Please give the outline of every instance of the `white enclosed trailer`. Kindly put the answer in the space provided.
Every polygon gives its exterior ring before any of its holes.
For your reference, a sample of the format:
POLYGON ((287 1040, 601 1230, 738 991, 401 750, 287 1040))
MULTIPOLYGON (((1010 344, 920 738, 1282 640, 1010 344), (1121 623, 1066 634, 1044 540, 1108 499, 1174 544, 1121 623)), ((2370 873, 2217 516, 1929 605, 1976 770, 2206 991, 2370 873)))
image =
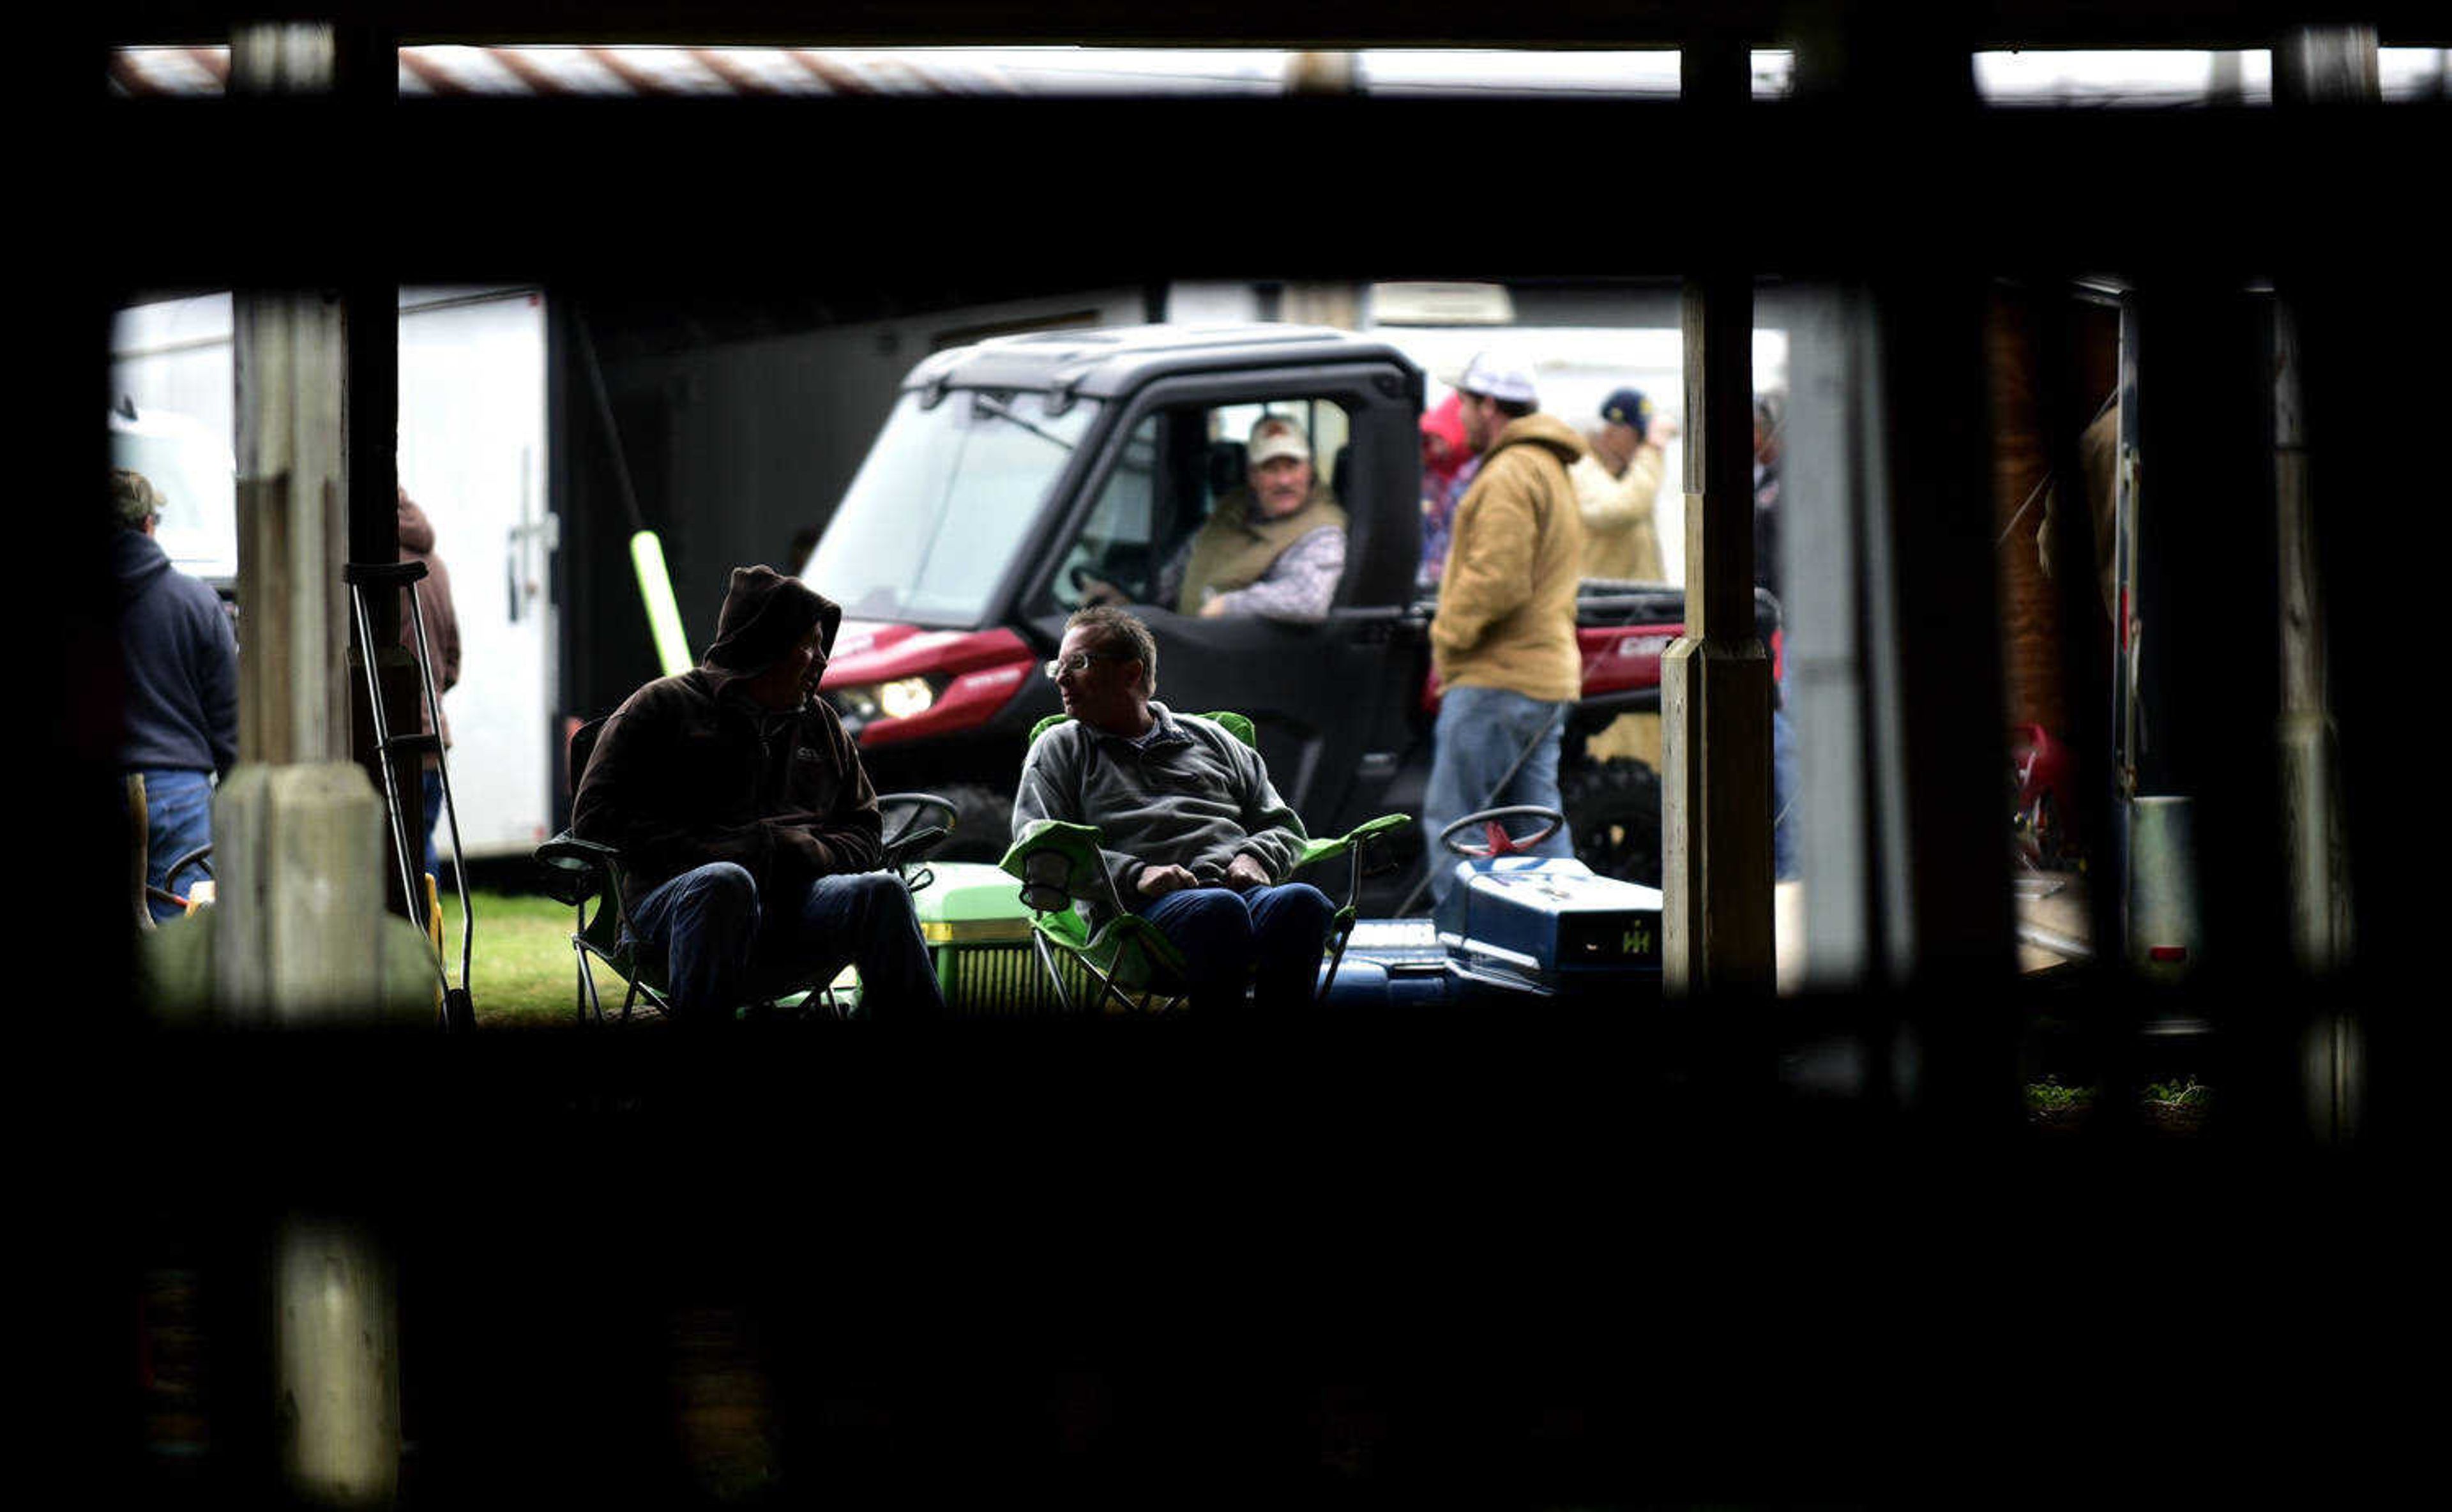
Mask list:
MULTIPOLYGON (((403 288, 400 301, 398 469, 402 486, 434 522, 437 554, 448 569, 463 645, 460 682, 444 699, 454 742, 449 756, 463 848, 471 858, 523 854, 551 833, 557 649, 551 570, 559 522, 548 505, 547 328, 544 298, 532 289, 403 288)), ((139 304, 118 312, 112 330, 111 422, 114 459, 144 471, 169 495, 161 534, 177 565, 232 593, 236 578, 230 296, 221 293, 139 304)))

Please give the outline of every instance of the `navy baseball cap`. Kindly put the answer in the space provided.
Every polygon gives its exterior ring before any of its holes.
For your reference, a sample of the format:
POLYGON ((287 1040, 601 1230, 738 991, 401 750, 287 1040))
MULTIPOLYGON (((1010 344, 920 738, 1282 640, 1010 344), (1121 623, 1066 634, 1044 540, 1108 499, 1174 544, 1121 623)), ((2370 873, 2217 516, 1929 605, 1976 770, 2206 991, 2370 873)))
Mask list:
POLYGON ((1640 390, 1629 387, 1613 391, 1601 406, 1600 413, 1604 421, 1627 425, 1635 430, 1639 438, 1647 434, 1650 422, 1654 412, 1651 403, 1640 390))

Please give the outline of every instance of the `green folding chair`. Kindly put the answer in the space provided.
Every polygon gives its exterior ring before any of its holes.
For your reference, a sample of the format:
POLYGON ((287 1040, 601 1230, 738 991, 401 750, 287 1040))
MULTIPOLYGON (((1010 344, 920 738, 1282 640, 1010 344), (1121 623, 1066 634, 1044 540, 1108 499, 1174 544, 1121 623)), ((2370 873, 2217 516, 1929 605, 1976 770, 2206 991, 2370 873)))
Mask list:
MULTIPOLYGON (((570 941, 576 961, 578 1018, 582 1024, 606 1022, 593 967, 600 963, 613 971, 627 986, 617 1021, 627 1024, 641 1003, 664 1016, 672 1011, 663 955, 622 937, 623 904, 614 847, 581 838, 566 830, 538 847, 533 854, 542 867, 542 891, 576 910, 570 941)), ((907 810, 899 822, 889 822, 881 841, 884 869, 897 871, 913 893, 928 886, 933 874, 923 863, 928 853, 949 834, 953 806, 941 796, 918 793, 880 795, 880 811, 907 810), (930 813, 942 813, 947 824, 922 823, 930 813)), ((848 1017, 858 1007, 857 973, 847 966, 824 981, 805 980, 735 1011, 742 1016, 821 1008, 835 1017, 848 1017)), ((568 749, 574 792, 605 721, 602 717, 574 731, 568 749)))
MULTIPOLYGON (((1000 859, 999 868, 1022 883, 1021 900, 1031 912, 1034 948, 1057 993, 1072 1011, 1058 955, 1073 960, 1099 983, 1099 1001, 1124 1011, 1170 1011, 1190 992, 1186 966, 1179 953, 1155 926, 1126 907, 1099 857, 1099 832, 1095 826, 1047 819, 1032 823, 1000 859), (1113 914, 1094 932, 1075 905, 1076 898, 1103 892, 1113 914)), ((1333 917, 1327 946, 1329 967, 1317 991, 1323 999, 1351 937, 1361 878, 1381 869, 1367 864, 1378 836, 1412 823, 1408 815, 1393 814, 1371 819, 1341 837, 1305 839, 1295 871, 1341 856, 1350 858, 1347 896, 1333 917)), ((1256 728, 1247 717, 1231 711, 1202 715, 1256 750, 1256 728)), ((1029 745, 1074 717, 1058 713, 1040 720, 1030 733, 1029 745)))

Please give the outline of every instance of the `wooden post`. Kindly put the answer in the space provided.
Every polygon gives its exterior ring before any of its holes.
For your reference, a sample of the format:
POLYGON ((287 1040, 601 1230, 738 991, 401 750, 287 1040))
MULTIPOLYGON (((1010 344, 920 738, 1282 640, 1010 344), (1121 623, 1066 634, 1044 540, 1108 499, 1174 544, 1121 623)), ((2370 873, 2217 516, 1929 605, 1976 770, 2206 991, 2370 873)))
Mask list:
POLYGON ((1287 60, 1285 88, 1289 95, 1338 96, 1361 93, 1355 52, 1350 51, 1295 51, 1287 60))
MULTIPOLYGON (((2282 695, 2278 725, 2282 835, 2293 948, 2299 969, 2311 975, 2330 975, 2351 959, 2353 913, 2338 746, 2327 679, 2326 616, 2315 549, 2316 517, 2307 449, 2298 315, 2285 287, 2274 309, 2274 392, 2282 695)), ((2373 28, 2300 29, 2283 38, 2273 57, 2276 104, 2284 108, 2372 102, 2380 97, 2378 37, 2373 28)), ((2314 1014, 2300 1042, 2302 1098, 2309 1132, 2320 1145, 2344 1145, 2357 1133, 2365 1074, 2357 1022, 2337 1012, 2314 1014)))
POLYGON ((1361 299, 1359 286, 1352 284, 1318 282, 1290 282, 1284 285, 1279 314, 1288 323, 1353 329, 1359 327, 1361 299))
POLYGON ((387 1256, 362 1229, 346 1223, 292 1218, 283 1225, 274 1259, 273 1309, 276 1451, 285 1484, 297 1500, 312 1505, 366 1506, 386 1504, 397 1499, 401 1433, 397 1311, 387 1256))
MULTIPOLYGON (((1702 483, 1687 500, 1686 632, 1665 652, 1662 664, 1664 962, 1669 990, 1679 994, 1769 993, 1773 982, 1770 663, 1755 628, 1753 608, 1751 378, 1752 274, 1750 268, 1721 266, 1687 279, 1684 291, 1686 476, 1702 483)), ((1683 65, 1687 96, 1740 109, 1750 89, 1748 54, 1739 45, 1714 41, 1688 47, 1683 65)))
MULTIPOLYGON (((1361 286, 1352 283, 1295 280, 1284 284, 1277 317, 1288 323, 1355 329, 1360 326, 1361 286)), ((1287 57, 1284 92, 1291 98, 1333 98, 1357 96, 1361 91, 1356 53, 1341 50, 1295 51, 1287 57)))
MULTIPOLYGON (((318 292, 241 290, 234 298, 233 359, 240 529, 240 764, 215 793, 218 901, 214 913, 214 999, 224 1017, 290 1022, 371 1015, 380 1000, 381 815, 375 794, 348 758, 347 605, 340 573, 346 544, 346 338, 338 298, 318 292)), ((318 92, 329 85, 336 51, 328 26, 241 26, 233 34, 232 87, 266 94, 318 92)))
POLYGON ((338 298, 317 293, 241 291, 234 298, 233 347, 242 593, 240 760, 272 765, 347 758, 346 604, 339 587, 346 536, 342 394, 345 340, 338 298))
MULTIPOLYGON (((2315 520, 2307 454, 2297 314, 2285 293, 2274 305, 2275 446, 2280 556, 2282 693, 2279 731, 2284 812, 2283 834, 2294 947, 2300 968, 2312 974, 2327 973, 2346 961, 2351 948, 2351 909, 2335 759, 2336 732, 2328 695, 2325 617, 2314 542, 2315 520)), ((2274 52, 2276 103, 2287 108, 2315 104, 2369 102, 2380 98, 2376 31, 2371 27, 2295 29, 2274 52)))
MULTIPOLYGON (((350 760, 347 596, 341 570, 348 544, 348 344, 341 299, 322 291, 243 291, 234 298, 233 358, 240 522, 241 760, 215 795, 214 818, 219 893, 213 920, 215 1006, 222 1018, 284 1024, 375 1024, 385 1010, 384 828, 380 801, 363 768, 350 760)), ((395 1290, 379 1248, 353 1229, 294 1221, 272 1253, 274 1458, 288 1496, 310 1504, 383 1505, 397 1498, 400 1441, 395 1290)), ((272 23, 232 29, 232 89, 261 95, 322 94, 334 87, 339 50, 331 26, 272 23)), ((252 208, 267 215, 287 209, 267 194, 252 208)), ((280 173, 286 165, 247 165, 248 171, 280 173)))
POLYGON ((2334 763, 2336 733, 2328 697, 2324 612, 2313 539, 2314 529, 2295 310, 2278 300, 2274 313, 2275 372, 2275 474, 2277 492, 2280 606, 2281 703, 2279 722, 2284 860, 2290 901, 2292 940, 2300 968, 2313 975, 2340 966, 2350 953, 2352 915, 2334 763))
POLYGON ((2276 105, 2286 108, 2307 104, 2372 102, 2381 99, 2378 30, 2372 27, 2310 27, 2292 29, 2280 38, 2272 56, 2272 88, 2276 105))
MULTIPOLYGON (((384 259, 353 258, 353 278, 343 292, 346 554, 348 562, 390 562, 397 557, 398 282, 384 259)), ((352 27, 339 33, 334 76, 352 139, 370 158, 387 148, 393 123, 398 66, 396 38, 378 29, 352 27)), ((407 593, 379 587, 366 595, 377 683, 387 729, 396 736, 416 733, 423 716, 422 685, 410 641, 404 645, 407 593)), ((384 828, 386 907, 405 919, 424 920, 422 887, 404 893, 401 876, 422 874, 425 819, 421 784, 422 761, 411 758, 396 768, 397 794, 410 856, 403 869, 388 823, 384 828)), ((350 638, 346 680, 351 712, 349 750, 379 793, 384 779, 366 687, 365 649, 350 638)))

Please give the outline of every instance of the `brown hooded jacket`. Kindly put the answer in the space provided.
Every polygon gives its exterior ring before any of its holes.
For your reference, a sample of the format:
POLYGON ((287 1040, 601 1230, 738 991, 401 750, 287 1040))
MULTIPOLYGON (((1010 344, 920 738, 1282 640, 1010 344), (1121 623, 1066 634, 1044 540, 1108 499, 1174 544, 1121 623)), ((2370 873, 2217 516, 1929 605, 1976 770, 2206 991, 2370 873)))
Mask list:
POLYGON ((619 848, 622 894, 632 906, 653 887, 703 864, 729 861, 748 869, 762 893, 830 874, 875 870, 881 862, 880 810, 855 744, 827 701, 811 694, 795 710, 765 710, 741 685, 786 654, 815 625, 829 652, 841 619, 840 608, 797 580, 756 565, 734 569, 714 641, 697 668, 643 685, 605 722, 573 801, 573 833, 619 848))
MULTIPOLYGON (((396 488, 398 560, 425 562, 428 573, 414 588, 425 627, 438 709, 443 709, 441 731, 444 746, 452 744, 447 712, 441 697, 460 681, 462 656, 461 635, 452 599, 449 576, 442 559, 433 554, 437 535, 427 515, 401 489, 396 488)), ((416 628, 404 614, 401 624, 401 645, 414 656, 418 649, 416 628)), ((430 733, 434 727, 421 694, 418 704, 420 733, 430 733)), ((429 770, 439 763, 429 755, 423 762, 429 770)))
POLYGON ((1575 636, 1576 595, 1583 551, 1583 522, 1568 468, 1586 450, 1581 440, 1563 421, 1536 412, 1509 422, 1494 439, 1472 484, 1458 504, 1431 634, 1435 667, 1443 687, 1476 686, 1510 690, 1540 700, 1574 700, 1581 693, 1581 660, 1575 636))

